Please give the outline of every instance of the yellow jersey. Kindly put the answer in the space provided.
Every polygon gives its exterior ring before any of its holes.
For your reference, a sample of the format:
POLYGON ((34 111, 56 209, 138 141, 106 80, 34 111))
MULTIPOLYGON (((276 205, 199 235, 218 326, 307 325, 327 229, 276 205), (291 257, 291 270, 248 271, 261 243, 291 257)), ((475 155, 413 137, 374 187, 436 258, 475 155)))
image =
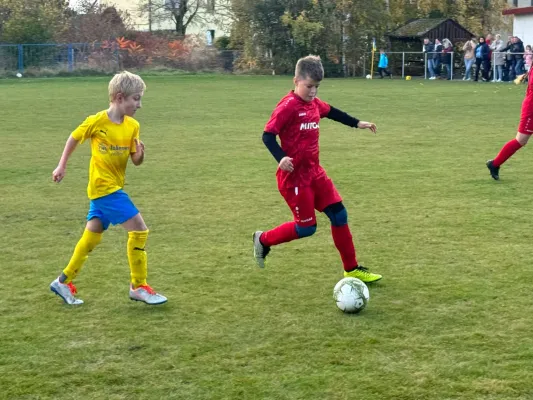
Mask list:
POLYGON ((106 110, 90 116, 70 135, 81 143, 90 138, 91 146, 91 156, 89 172, 88 197, 92 200, 112 193, 124 187, 125 179, 125 173, 129 156, 136 151, 135 139, 139 139, 140 124, 133 118, 125 115, 122 124, 116 124, 109 119, 106 110))

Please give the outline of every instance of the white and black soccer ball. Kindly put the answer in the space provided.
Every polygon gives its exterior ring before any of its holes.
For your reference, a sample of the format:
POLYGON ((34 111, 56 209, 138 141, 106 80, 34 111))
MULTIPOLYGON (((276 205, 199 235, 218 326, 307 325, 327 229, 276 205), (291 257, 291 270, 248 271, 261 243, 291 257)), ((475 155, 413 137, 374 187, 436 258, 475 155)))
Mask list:
POLYGON ((363 310, 366 306, 370 298, 368 287, 360 280, 356 278, 348 277, 339 281, 335 286, 333 292, 333 297, 339 309, 346 313, 357 313, 363 310))
POLYGON ((369 74, 367 74, 366 77, 366 79, 370 79, 373 77, 369 74))

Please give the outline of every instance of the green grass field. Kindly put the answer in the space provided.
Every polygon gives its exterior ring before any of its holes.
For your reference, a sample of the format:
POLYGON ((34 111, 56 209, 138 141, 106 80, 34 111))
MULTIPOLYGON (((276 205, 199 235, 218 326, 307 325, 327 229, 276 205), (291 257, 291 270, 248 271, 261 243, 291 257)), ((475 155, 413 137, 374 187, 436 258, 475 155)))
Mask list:
POLYGON ((361 263, 385 277, 371 288, 370 305, 359 315, 346 315, 338 311, 331 297, 334 284, 342 277, 341 261, 332 241, 327 217, 319 215, 319 230, 313 237, 274 248, 265 271, 255 267, 251 255, 251 233, 258 229, 268 229, 292 217, 274 183, 276 165, 260 139, 263 127, 277 101, 292 87, 290 77, 183 76, 179 77, 146 77, 148 88, 138 118, 148 157, 140 168, 129 165, 126 188, 151 229, 148 245, 150 285, 169 297, 167 305, 151 307, 128 300, 127 234, 118 226, 110 229, 76 281, 84 306, 68 308, 47 287, 66 264, 85 224, 89 145, 76 150, 61 184, 52 183, 51 177, 69 133, 88 115, 107 107, 107 78, 0 80, 2 123, 0 130, 0 226, 2 231, 0 318, 0 399, 533 399, 532 266, 531 244, 533 153, 525 147, 502 168, 499 182, 492 181, 484 164, 515 134, 525 86, 455 82, 325 80, 318 95, 342 110, 378 124, 377 136, 325 120, 321 124, 321 161, 343 196, 361 263))

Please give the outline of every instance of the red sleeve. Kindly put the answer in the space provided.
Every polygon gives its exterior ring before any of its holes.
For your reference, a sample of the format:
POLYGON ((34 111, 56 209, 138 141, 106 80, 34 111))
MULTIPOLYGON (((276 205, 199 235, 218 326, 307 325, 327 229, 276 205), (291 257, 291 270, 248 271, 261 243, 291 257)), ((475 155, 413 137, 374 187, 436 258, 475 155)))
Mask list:
POLYGON ((323 101, 318 98, 314 98, 316 99, 314 100, 318 106, 319 111, 320 115, 320 118, 324 118, 327 117, 330 111, 331 107, 329 104, 323 101))
POLYGON ((264 131, 278 135, 280 133, 290 120, 292 115, 291 108, 287 103, 281 103, 275 108, 270 118, 265 127, 264 131))

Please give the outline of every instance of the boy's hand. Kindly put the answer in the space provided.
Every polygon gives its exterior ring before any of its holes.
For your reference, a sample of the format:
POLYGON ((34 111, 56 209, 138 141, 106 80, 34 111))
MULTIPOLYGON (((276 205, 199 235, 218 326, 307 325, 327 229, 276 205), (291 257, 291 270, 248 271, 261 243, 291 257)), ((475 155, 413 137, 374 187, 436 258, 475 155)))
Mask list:
POLYGON ((284 171, 291 172, 295 171, 294 170, 294 167, 292 162, 293 160, 294 159, 289 157, 285 157, 283 158, 282 158, 279 164, 279 168, 284 171))
POLYGON ((64 167, 58 166, 53 172, 53 181, 59 183, 64 178, 66 169, 64 167))
POLYGON ((357 127, 361 129, 369 129, 374 133, 378 132, 377 131, 377 128, 375 124, 370 122, 360 121, 359 122, 357 126, 357 127))
POLYGON ((136 148, 136 152, 144 154, 145 146, 143 142, 138 139, 135 139, 136 148))

